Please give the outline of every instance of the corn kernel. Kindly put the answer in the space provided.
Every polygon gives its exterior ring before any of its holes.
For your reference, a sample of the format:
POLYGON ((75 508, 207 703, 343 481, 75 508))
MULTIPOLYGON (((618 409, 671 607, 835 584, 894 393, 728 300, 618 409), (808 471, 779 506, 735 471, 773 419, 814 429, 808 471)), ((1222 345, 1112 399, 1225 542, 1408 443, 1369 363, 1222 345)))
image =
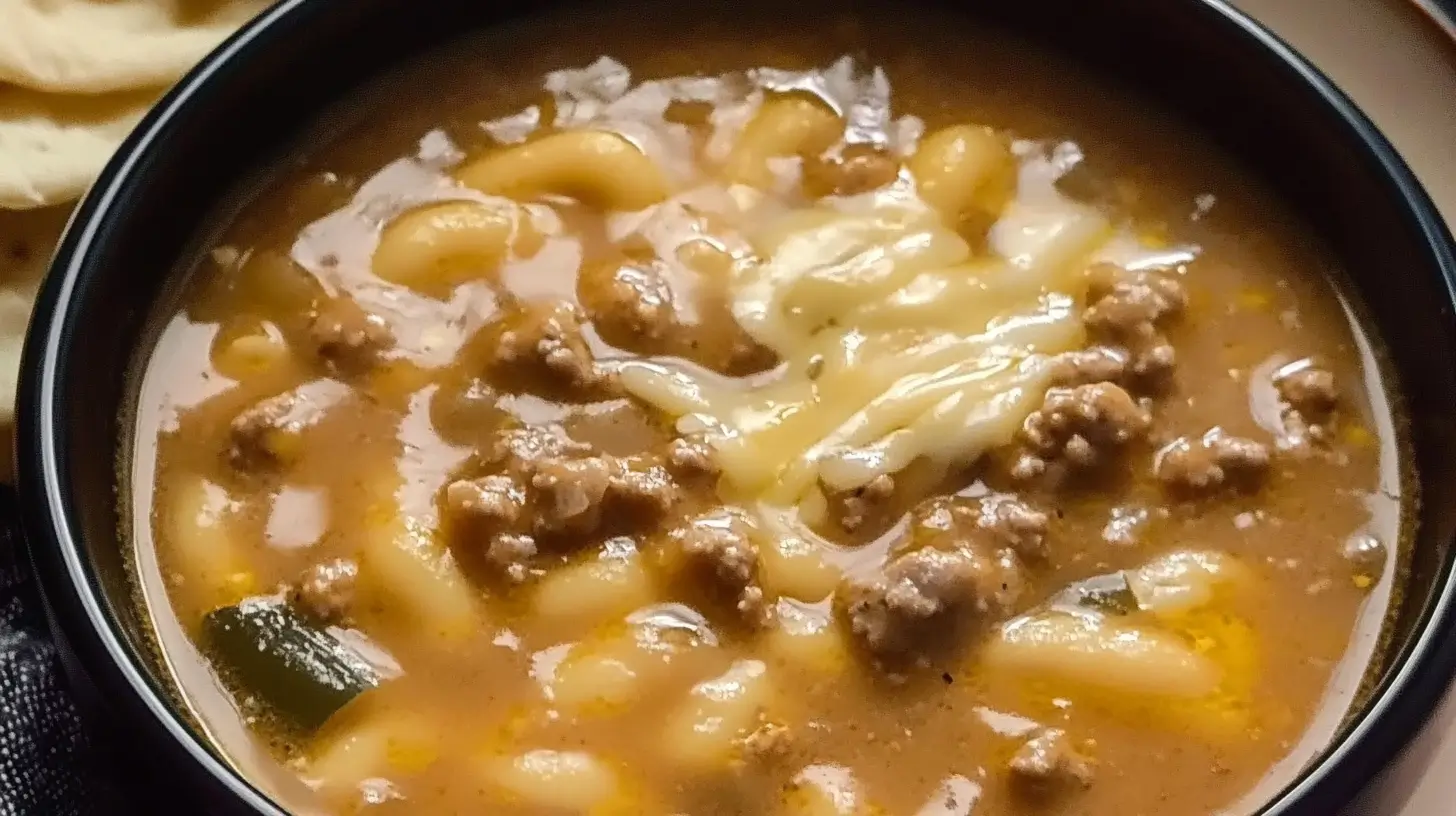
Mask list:
POLYGON ((223 590, 228 596, 230 601, 236 602, 256 593, 257 589, 257 578, 251 571, 240 571, 229 574, 224 581, 223 590))
POLYGON ((1166 227, 1159 225, 1145 227, 1139 231, 1138 236, 1140 242, 1151 249, 1166 249, 1171 244, 1166 227))
POLYGON ((1250 311, 1264 311, 1269 309, 1273 302, 1272 298, 1268 293, 1255 289, 1244 289, 1237 295, 1237 302, 1240 308, 1250 311))
POLYGON ((1352 447, 1369 448, 1374 442, 1374 435, 1362 425, 1357 423, 1352 423, 1343 428, 1341 433, 1344 443, 1352 447))
POLYGON ((1358 574, 1353 577, 1353 582, 1356 587, 1361 590, 1368 589, 1374 582, 1371 576, 1364 574, 1358 574))

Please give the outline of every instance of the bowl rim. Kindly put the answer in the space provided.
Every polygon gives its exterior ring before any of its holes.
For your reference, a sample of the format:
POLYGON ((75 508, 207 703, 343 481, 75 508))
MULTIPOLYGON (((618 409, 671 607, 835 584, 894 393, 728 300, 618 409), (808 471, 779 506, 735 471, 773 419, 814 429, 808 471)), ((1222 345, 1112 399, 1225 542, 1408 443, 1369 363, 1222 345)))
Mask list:
MULTIPOLYGON (((68 369, 78 281, 101 272, 94 258, 100 228, 114 210, 128 208, 128 191, 146 180, 146 165, 165 145, 175 120, 191 107, 205 104, 212 85, 307 15, 345 13, 349 0, 282 0, 240 28, 172 87, 127 137, 72 214, 38 295, 23 349, 16 412, 16 458, 23 541, 54 632, 62 642, 74 644, 79 635, 89 635, 106 652, 103 660, 92 647, 79 661, 97 684, 140 701, 151 720, 147 729, 180 745, 212 778, 259 814, 286 816, 283 809, 221 755, 220 750, 183 721, 168 698, 142 668, 147 659, 117 637, 118 622, 110 615, 74 527, 68 473, 55 434, 62 410, 56 399, 57 382, 68 369)), ((1352 720, 1344 738, 1328 746, 1256 812, 1262 816, 1305 812, 1313 798, 1342 805, 1379 772, 1420 731, 1456 673, 1456 580, 1453 576, 1454 555, 1447 558, 1415 626, 1416 635, 1352 720)), ((1432 200, 1392 145, 1346 94, 1284 40, 1225 0, 1198 0, 1190 5, 1209 26, 1222 26, 1229 37, 1248 39, 1272 56, 1342 124, 1342 137, 1376 160, 1401 218, 1418 229, 1431 265, 1438 270, 1450 300, 1456 304, 1456 244, 1432 200)))

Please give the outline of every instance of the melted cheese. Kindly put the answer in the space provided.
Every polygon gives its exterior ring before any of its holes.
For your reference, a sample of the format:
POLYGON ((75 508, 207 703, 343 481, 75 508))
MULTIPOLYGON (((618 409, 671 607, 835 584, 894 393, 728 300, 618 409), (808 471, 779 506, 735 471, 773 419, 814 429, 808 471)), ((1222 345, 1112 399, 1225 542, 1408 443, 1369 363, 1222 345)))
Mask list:
POLYGON ((681 430, 704 432, 719 453, 725 497, 784 508, 818 503, 821 490, 851 490, 922 459, 948 468, 972 463, 989 449, 1010 443, 1023 419, 1038 406, 1050 382, 1049 358, 1087 344, 1080 318, 1087 262, 1106 255, 1127 256, 1130 247, 1099 212, 1059 194, 1052 183, 1065 168, 1066 155, 1026 157, 1017 193, 987 236, 992 252, 981 257, 916 196, 907 179, 884 191, 826 201, 786 213, 745 236, 753 250, 739 258, 734 270, 732 313, 749 335, 778 354, 783 364, 772 376, 743 380, 725 379, 679 360, 633 360, 616 364, 625 389, 680 419, 681 430))

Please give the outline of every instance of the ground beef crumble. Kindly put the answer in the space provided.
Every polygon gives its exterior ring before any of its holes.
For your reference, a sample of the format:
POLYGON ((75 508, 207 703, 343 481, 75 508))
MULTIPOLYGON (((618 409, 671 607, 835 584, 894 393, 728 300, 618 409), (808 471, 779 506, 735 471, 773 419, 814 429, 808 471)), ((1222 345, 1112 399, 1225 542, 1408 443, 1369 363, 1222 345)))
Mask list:
POLYGON ((1100 464, 1108 450, 1119 448, 1146 434, 1151 424, 1151 416, 1127 391, 1114 383, 1102 382, 1067 388, 1049 388, 1041 408, 1026 417, 1019 435, 1027 449, 1011 470, 1013 477, 1020 479, 1032 478, 1045 472, 1050 460, 1060 460, 1073 467, 1084 468, 1100 464))
POLYGON ((664 277, 660 262, 646 264, 626 263, 594 267, 584 271, 578 286, 582 303, 603 335, 621 341, 626 338, 658 341, 669 337, 678 327, 672 289, 664 277))
POLYGON ((944 642, 969 618, 996 619, 1008 614, 1018 600, 1024 583, 1018 551, 1042 554, 1047 517, 1010 496, 997 494, 976 499, 951 497, 928 500, 914 510, 910 539, 873 574, 847 579, 836 592, 835 605, 860 643, 877 657, 925 663, 927 653, 952 644, 944 642))
POLYGON ((1120 383, 1126 376, 1130 361, 1128 353, 1120 348, 1105 346, 1094 346, 1086 349, 1064 352, 1051 358, 1052 383, 1056 386, 1075 386, 1103 382, 1120 383))
POLYGON ((303 572, 297 581, 288 587, 287 596, 293 605, 323 623, 336 624, 346 621, 353 604, 358 572, 357 563, 348 559, 336 559, 311 566, 303 572))
POLYGON ((308 330, 320 357, 331 370, 346 374, 362 372, 373 366, 395 344, 395 338, 383 318, 364 309, 351 298, 337 297, 324 302, 310 314, 308 330))
POLYGON ((684 478, 717 476, 720 471, 713 449, 707 441, 696 437, 684 437, 673 440, 668 446, 666 461, 668 467, 676 475, 684 478))
POLYGON ((1008 761, 1008 769, 1018 782, 1036 787, 1073 785, 1083 787, 1091 786, 1094 776, 1094 766, 1091 760, 1078 751, 1065 731, 1055 728, 1047 728, 1042 730, 1024 744, 1008 761))
POLYGON ((708 584, 716 588, 718 594, 730 599, 743 620, 753 626, 764 626, 771 620, 772 608, 762 588, 760 554, 753 522, 743 510, 730 507, 723 507, 699 515, 672 529, 667 536, 668 543, 694 572, 708 577, 708 584))
POLYGON ((1153 472, 1157 479, 1167 487, 1192 492, 1212 490, 1231 480, 1251 481, 1266 474, 1270 463, 1270 453, 1267 445, 1253 440, 1228 434, 1216 427, 1197 438, 1179 437, 1161 448, 1154 456, 1153 472))
POLYGON ((885 521, 883 515, 894 497, 895 485, 894 478, 887 474, 880 474, 866 484, 853 490, 830 495, 830 504, 841 528, 847 532, 854 532, 864 527, 877 528, 885 521))
POLYGON ((470 540, 484 539, 485 562, 513 581, 523 581, 529 574, 528 564, 542 544, 579 540, 599 532, 610 518, 613 525, 642 525, 662 519, 679 498, 679 490, 668 471, 654 459, 646 456, 620 457, 599 453, 595 448, 572 439, 559 426, 534 426, 499 431, 481 463, 486 475, 455 480, 444 489, 444 503, 449 517, 465 523, 470 540))
POLYGON ((1032 507, 1014 495, 994 493, 977 498, 943 497, 927 500, 916 507, 912 514, 911 537, 913 545, 951 549, 967 546, 989 549, 1009 548, 1025 558, 1042 558, 1048 553, 1045 537, 1050 523, 1049 515, 1032 507))
POLYGON ((1279 448, 1299 454, 1306 454, 1316 447, 1330 443, 1335 411, 1338 405, 1339 393, 1333 373, 1304 360, 1277 373, 1273 382, 1283 404, 1281 419, 1284 431, 1278 441, 1279 448))
POLYGON ((494 359, 497 364, 530 370, 568 388, 584 391, 601 385, 606 378, 598 369, 581 330, 585 317, 578 307, 566 301, 523 303, 507 317, 494 346, 494 359))
POLYGON ((1174 349, 1162 333, 1162 326, 1182 313, 1186 306, 1187 298, 1181 282, 1171 274, 1152 270, 1129 270, 1113 264, 1099 263, 1088 269, 1089 283, 1088 306, 1083 316, 1083 322, 1094 336, 1112 346, 1117 346, 1127 350, 1129 373, 1145 379, 1165 378, 1171 372, 1176 359, 1174 349))
POLYGON ((322 419, 330 408, 348 396, 348 388, 337 380, 319 379, 262 400, 239 413, 230 424, 228 458, 231 464, 240 471, 247 472, 285 465, 295 459, 302 449, 301 433, 322 419))

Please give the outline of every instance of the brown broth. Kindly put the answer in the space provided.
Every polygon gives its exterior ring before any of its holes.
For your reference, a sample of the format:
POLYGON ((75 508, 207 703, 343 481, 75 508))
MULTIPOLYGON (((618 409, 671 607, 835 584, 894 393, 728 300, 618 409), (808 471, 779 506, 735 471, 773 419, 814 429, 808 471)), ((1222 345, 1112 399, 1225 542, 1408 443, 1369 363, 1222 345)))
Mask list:
MULTIPOLYGON (((1341 547, 1363 531, 1394 548, 1410 501, 1402 498, 1395 416, 1371 342, 1335 286, 1340 274, 1316 237, 1259 181, 1202 137, 1133 96, 1027 44, 930 12, 719 11, 662 6, 653 14, 549 14, 491 31, 406 70, 325 118, 328 124, 276 168, 208 245, 252 254, 245 264, 229 251, 202 256, 146 368, 133 469, 139 584, 164 652, 199 719, 243 769, 301 813, 548 813, 483 782, 483 756, 532 749, 589 750, 621 776, 632 800, 616 812, 718 814, 778 812, 793 775, 811 764, 849 769, 872 805, 886 813, 1087 814, 1210 813, 1272 791, 1323 745, 1356 693, 1398 578, 1394 553, 1376 575, 1355 572, 1341 547), (862 658, 828 673, 775 658, 759 635, 727 622, 700 590, 654 573, 654 596, 703 608, 721 645, 681 655, 649 696, 620 712, 557 711, 537 680, 565 644, 589 642, 621 621, 533 618, 527 589, 508 590, 475 575, 466 553, 457 556, 483 600, 490 625, 445 648, 386 604, 355 609, 353 625, 386 651, 404 673, 345 708, 316 737, 298 736, 219 684, 193 644, 202 616, 231 597, 187 568, 160 515, 186 475, 200 475, 232 497, 226 525, 248 575, 234 594, 265 593, 329 558, 358 558, 382 477, 398 476, 400 510, 430 528, 440 523, 440 493, 503 423, 562 422, 574 437, 618 456, 659 449, 674 436, 669 419, 630 398, 568 399, 537 381, 484 373, 502 322, 517 302, 577 296, 580 271, 622 259, 591 207, 555 201, 563 229, 532 254, 433 298, 382 284, 361 263, 373 245, 374 215, 349 203, 366 183, 388 204, 438 195, 438 171, 412 169, 404 160, 445 144, 473 157, 497 148, 479 125, 549 101, 542 75, 587 64, 603 54, 630 67, 633 82, 685 74, 732 78, 753 65, 792 70, 823 68, 845 54, 889 77, 894 114, 922 117, 928 132, 955 123, 985 124, 1023 139, 1076 142, 1086 159, 1064 186, 1145 236, 1201 248, 1184 277, 1188 314, 1166 331, 1179 356, 1172 390, 1154 400, 1154 428, 1173 437, 1221 426, 1229 433, 1270 440, 1258 417, 1275 363, 1315 355, 1334 375, 1342 399, 1332 444, 1314 458, 1277 457, 1261 490, 1174 501, 1150 474, 1152 443, 1133 443, 1124 461, 1088 483, 1052 487, 1014 483, 997 466, 934 478, 902 503, 975 484, 1018 493, 1050 515, 1050 562, 1031 573, 1021 612, 1073 582, 1187 547, 1222 552, 1246 564, 1259 590, 1231 599, 1219 614, 1248 623, 1255 662, 1238 726, 1226 733, 1162 716, 1161 709, 1056 693, 978 663, 976 649, 895 683, 862 658), (239 377, 217 370, 224 340, 267 328, 295 350, 308 348, 308 312, 327 294, 344 293, 390 322, 399 354, 350 382, 350 394, 323 416, 285 478, 241 473, 227 459, 231 422, 250 405, 320 376, 320 362, 299 350, 286 364, 239 377), (693 685, 720 674, 737 659, 763 659, 774 684, 776 712, 796 737, 788 754, 768 764, 704 775, 687 774, 665 759, 661 730, 693 685), (292 777, 347 729, 399 711, 420 718, 432 746, 380 770, 368 790, 309 791, 292 777), (1004 735, 1008 713, 1095 741, 1096 778, 1090 786, 1030 796, 1007 780, 1006 761, 1025 739, 1004 735), (1109 522, 1144 510, 1134 544, 1108 541, 1109 522), (469 394, 478 379, 498 398, 469 394)), ((739 329, 721 316, 723 294, 708 277, 687 282, 704 317, 692 339, 705 365, 721 364, 739 329)), ((876 568, 897 532, 838 554, 851 571, 876 568)), ((661 526, 719 501, 710 489, 694 488, 661 526)), ((619 129, 631 135, 665 129, 662 118, 625 116, 619 129)))

